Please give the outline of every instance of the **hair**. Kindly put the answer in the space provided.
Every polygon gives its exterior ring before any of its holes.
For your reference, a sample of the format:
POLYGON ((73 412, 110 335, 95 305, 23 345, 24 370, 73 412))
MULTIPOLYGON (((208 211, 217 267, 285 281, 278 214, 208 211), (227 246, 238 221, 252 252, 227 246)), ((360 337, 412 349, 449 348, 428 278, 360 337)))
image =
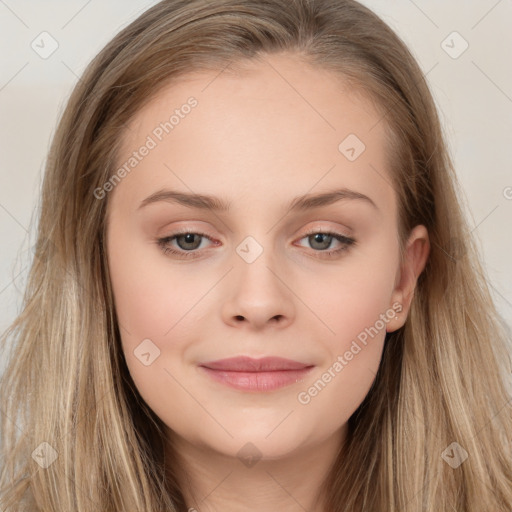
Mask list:
POLYGON ((113 175, 126 124, 162 89, 192 71, 217 71, 275 53, 285 53, 343 78, 374 103, 389 134, 389 172, 397 198, 401 255, 408 233, 419 223, 427 227, 432 248, 425 268, 418 279, 406 325, 386 337, 379 371, 368 395, 350 419, 347 439, 322 487, 326 511, 418 512, 426 510, 480 512, 512 511, 512 414, 507 379, 511 371, 507 329, 493 302, 479 252, 467 223, 464 204, 433 100, 422 71, 404 43, 377 15, 354 0, 164 0, 151 8, 123 30, 95 57, 74 89, 61 118, 51 146, 43 183, 35 253, 19 315, 2 337, 2 348, 12 350, 0 385, 3 465, 0 476, 0 508, 4 511, 186 511, 186 503, 177 481, 176 460, 165 459, 165 425, 143 401, 129 374, 121 346, 107 263, 105 232, 108 197, 98 201, 93 192, 113 175), (442 455, 456 441, 469 455, 456 469, 445 462, 442 455))

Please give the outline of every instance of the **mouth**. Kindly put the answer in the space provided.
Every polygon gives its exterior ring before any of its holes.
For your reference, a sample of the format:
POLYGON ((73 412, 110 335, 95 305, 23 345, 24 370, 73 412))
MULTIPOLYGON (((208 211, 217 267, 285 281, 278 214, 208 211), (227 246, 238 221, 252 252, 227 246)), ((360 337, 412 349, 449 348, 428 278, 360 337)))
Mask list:
POLYGON ((229 387, 241 390, 258 392, 271 391, 296 383, 301 382, 314 366, 296 361, 275 357, 268 357, 257 359, 246 357, 237 357, 203 363, 198 366, 212 379, 229 387))

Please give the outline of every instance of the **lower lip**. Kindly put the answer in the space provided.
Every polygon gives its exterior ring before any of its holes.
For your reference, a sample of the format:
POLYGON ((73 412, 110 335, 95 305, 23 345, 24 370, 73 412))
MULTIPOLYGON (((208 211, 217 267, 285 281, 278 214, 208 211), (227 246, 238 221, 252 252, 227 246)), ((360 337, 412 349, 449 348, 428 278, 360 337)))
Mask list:
POLYGON ((275 390, 301 381, 313 367, 309 367, 299 370, 291 370, 252 372, 243 372, 235 371, 215 370, 205 367, 200 367, 214 380, 233 388, 245 391, 253 391, 262 392, 275 390))

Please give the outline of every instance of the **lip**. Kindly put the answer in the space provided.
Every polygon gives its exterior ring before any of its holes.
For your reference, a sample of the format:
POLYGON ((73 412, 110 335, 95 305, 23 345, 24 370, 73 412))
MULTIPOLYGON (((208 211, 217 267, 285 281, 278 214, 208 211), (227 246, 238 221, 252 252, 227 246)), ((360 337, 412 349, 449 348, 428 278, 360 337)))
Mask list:
POLYGON ((301 370, 312 365, 306 364, 293 360, 276 357, 266 357, 257 359, 244 356, 239 356, 220 360, 203 363, 200 366, 206 367, 214 370, 218 370, 242 372, 265 372, 285 370, 301 370))
POLYGON ((199 367, 214 380, 233 388, 246 391, 272 391, 301 381, 314 366, 296 361, 277 357, 266 357, 258 359, 247 357, 234 357, 200 364, 199 367))

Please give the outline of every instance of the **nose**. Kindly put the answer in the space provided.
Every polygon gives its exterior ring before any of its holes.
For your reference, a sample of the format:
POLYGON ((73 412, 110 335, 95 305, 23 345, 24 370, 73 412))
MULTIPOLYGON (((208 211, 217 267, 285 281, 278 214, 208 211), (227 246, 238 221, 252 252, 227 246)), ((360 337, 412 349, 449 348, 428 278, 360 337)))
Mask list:
POLYGON ((271 258, 267 256, 267 250, 255 261, 249 264, 241 259, 236 262, 234 271, 230 273, 230 277, 224 297, 227 297, 222 304, 222 313, 223 321, 230 326, 245 327, 256 331, 268 328, 284 328, 294 322, 295 314, 294 296, 289 282, 289 278, 283 270, 279 270, 271 258))

